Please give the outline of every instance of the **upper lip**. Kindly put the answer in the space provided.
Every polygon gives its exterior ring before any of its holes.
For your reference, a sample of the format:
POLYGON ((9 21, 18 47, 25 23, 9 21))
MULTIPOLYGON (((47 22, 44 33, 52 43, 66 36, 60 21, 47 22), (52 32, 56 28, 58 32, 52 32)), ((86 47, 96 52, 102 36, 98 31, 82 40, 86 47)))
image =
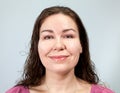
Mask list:
POLYGON ((48 57, 53 58, 59 59, 60 58, 68 57, 70 55, 53 55, 48 57))

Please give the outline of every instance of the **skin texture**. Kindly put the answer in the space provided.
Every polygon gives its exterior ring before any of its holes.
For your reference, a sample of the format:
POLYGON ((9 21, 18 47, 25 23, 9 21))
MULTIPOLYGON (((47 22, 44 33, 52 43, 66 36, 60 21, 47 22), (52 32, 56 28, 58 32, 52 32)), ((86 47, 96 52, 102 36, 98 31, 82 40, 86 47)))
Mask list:
POLYGON ((40 30, 40 37, 38 45, 38 50, 40 58, 42 63, 45 67, 46 69, 46 73, 49 72, 53 72, 61 74, 65 74, 70 71, 74 71, 74 67, 75 67, 78 61, 79 56, 82 51, 82 49, 79 38, 78 30, 76 25, 74 21, 69 17, 62 14, 55 14, 57 15, 53 15, 47 18, 43 23, 40 30))
POLYGON ((40 29, 40 37, 38 45, 38 51, 40 59, 46 70, 45 78, 44 76, 43 78, 42 85, 34 87, 29 87, 30 91, 30 93, 89 93, 90 91, 91 85, 84 81, 77 78, 74 74, 74 69, 78 61, 80 54, 81 52, 82 54, 82 47, 80 42, 78 29, 74 21, 68 16, 59 13, 48 17, 49 18, 46 18, 42 25, 40 29))
POLYGON ((55 6, 44 9, 37 18, 35 22, 31 39, 30 44, 30 50, 25 62, 23 74, 21 79, 17 84, 17 85, 30 86, 40 86, 43 79, 43 77, 48 77, 48 75, 50 75, 55 76, 52 74, 61 75, 66 75, 70 74, 89 83, 90 84, 96 84, 100 81, 95 71, 94 63, 91 60, 89 50, 89 42, 86 30, 81 20, 77 14, 71 9, 67 7, 57 6, 55 6))
POLYGON ((99 79, 96 73, 95 72, 95 68, 94 64, 91 60, 89 50, 89 41, 86 30, 80 18, 77 13, 76 13, 71 9, 67 7, 61 6, 52 6, 54 7, 49 7, 44 9, 37 18, 34 25, 33 30, 33 31, 30 43, 30 49, 27 57, 25 63, 23 73, 21 79, 17 82, 16 86, 21 86, 28 87, 30 92, 31 93, 90 93, 91 88, 92 84, 97 84, 99 83, 99 79))

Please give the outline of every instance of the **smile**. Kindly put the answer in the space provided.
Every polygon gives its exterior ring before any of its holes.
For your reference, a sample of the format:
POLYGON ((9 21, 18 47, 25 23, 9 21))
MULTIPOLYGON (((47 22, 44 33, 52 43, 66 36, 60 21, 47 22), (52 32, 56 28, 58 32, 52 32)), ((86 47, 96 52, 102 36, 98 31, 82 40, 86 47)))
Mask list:
POLYGON ((51 59, 57 61, 62 61, 68 58, 69 57, 65 55, 62 55, 58 56, 50 56, 51 59))

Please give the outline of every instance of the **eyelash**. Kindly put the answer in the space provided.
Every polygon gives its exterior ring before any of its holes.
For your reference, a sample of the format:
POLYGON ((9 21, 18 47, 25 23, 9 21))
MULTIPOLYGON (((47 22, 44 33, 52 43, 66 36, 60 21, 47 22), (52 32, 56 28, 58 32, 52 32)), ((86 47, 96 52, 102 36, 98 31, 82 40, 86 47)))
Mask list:
POLYGON ((47 35, 49 36, 46 36, 42 39, 47 40, 55 38, 52 36, 47 35))
POLYGON ((73 35, 67 35, 63 36, 65 38, 69 38, 70 39, 74 37, 73 35))
MULTIPOLYGON (((54 39, 54 36, 48 35, 46 36, 44 36, 43 39, 45 40, 54 39)), ((63 38, 70 39, 74 38, 74 36, 72 35, 64 35, 63 38)))

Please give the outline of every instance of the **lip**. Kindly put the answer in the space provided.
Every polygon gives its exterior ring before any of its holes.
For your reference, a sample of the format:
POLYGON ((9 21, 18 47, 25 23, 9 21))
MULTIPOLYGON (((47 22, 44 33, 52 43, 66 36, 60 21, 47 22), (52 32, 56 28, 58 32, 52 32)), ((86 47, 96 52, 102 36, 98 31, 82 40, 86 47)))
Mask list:
POLYGON ((56 56, 48 56, 53 60, 58 61, 62 61, 68 58, 68 55, 58 55, 56 56))

